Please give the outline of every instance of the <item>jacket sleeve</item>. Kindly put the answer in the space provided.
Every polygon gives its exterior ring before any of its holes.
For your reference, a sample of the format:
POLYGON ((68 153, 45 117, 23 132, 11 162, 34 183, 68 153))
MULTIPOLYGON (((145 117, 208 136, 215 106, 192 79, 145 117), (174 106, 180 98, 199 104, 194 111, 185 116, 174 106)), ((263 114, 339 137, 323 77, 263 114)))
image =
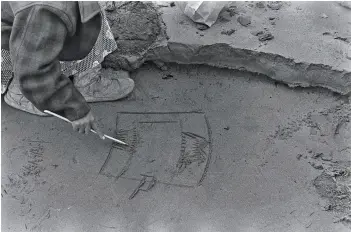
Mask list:
POLYGON ((36 5, 24 9, 16 13, 12 29, 10 40, 10 50, 14 73, 15 78, 19 78, 20 87, 23 95, 36 106, 40 111, 49 110, 59 114, 73 121, 82 118, 90 111, 90 107, 86 102, 84 98, 74 86, 70 79, 62 74, 60 64, 58 57, 63 48, 68 31, 65 24, 56 13, 58 11, 47 6, 36 5))

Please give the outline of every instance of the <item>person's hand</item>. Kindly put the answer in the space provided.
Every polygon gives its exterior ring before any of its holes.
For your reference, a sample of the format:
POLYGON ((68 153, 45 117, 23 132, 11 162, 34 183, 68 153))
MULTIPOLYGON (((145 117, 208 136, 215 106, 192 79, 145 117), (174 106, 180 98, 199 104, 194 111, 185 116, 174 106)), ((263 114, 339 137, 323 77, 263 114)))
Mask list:
POLYGON ((78 133, 83 133, 87 134, 90 132, 90 128, 91 129, 95 130, 101 139, 105 139, 104 135, 98 127, 94 117, 90 110, 89 113, 87 115, 80 119, 76 120, 72 122, 73 130, 80 132, 78 133))

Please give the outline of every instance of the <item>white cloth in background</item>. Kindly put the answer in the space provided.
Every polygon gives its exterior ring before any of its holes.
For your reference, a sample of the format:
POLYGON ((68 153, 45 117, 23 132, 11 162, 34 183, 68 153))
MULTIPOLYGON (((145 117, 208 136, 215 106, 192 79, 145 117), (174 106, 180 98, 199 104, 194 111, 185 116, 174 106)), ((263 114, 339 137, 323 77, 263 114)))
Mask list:
POLYGON ((191 19, 195 22, 205 24, 210 27, 215 23, 220 13, 225 6, 227 6, 228 2, 224 1, 193 1, 189 2, 176 2, 176 4, 181 11, 191 19))

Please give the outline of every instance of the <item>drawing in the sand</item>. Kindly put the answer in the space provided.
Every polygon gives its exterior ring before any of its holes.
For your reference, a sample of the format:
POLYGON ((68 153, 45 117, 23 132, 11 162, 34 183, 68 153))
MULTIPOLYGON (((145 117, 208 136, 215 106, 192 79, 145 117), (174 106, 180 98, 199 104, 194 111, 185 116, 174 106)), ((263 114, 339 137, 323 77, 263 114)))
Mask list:
POLYGON ((132 193, 129 198, 130 200, 134 198, 138 193, 139 191, 143 191, 147 192, 148 191, 152 188, 153 188, 157 181, 155 177, 154 176, 144 175, 146 174, 141 174, 142 178, 140 181, 140 182, 137 187, 132 193), (151 178, 150 182, 149 180, 148 183, 148 184, 146 188, 143 188, 147 181, 147 178, 151 178))
POLYGON ((186 167, 194 162, 198 162, 198 164, 202 163, 206 161, 207 154, 204 150, 207 146, 208 145, 208 141, 204 138, 198 135, 194 134, 190 132, 182 132, 182 139, 181 154, 177 163, 177 167, 180 174, 186 167))
MULTIPOLYGON (((123 146, 116 144, 112 146, 106 159, 99 173, 117 179, 121 178, 137 180, 142 182, 144 178, 140 178, 141 175, 154 176, 155 182, 170 185, 186 187, 194 187, 200 185, 206 174, 209 165, 211 154, 211 132, 205 114, 201 112, 127 112, 118 113, 117 122, 117 131, 116 136, 126 142, 129 146, 123 146)), ((145 179, 144 182, 150 182, 145 179)))

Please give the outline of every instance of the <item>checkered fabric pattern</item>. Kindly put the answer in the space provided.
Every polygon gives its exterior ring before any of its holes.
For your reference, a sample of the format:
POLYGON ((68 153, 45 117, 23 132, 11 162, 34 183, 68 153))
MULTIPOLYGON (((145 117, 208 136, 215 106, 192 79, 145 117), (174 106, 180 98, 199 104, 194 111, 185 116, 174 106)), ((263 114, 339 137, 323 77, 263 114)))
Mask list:
POLYGON ((1 94, 5 93, 10 82, 12 78, 12 66, 11 62, 10 55, 9 51, 2 49, 1 50, 1 94))
POLYGON ((83 73, 89 69, 98 65, 101 64, 104 59, 104 57, 111 53, 117 49, 117 45, 107 20, 106 15, 104 11, 102 11, 103 21, 101 30, 98 38, 96 43, 93 48, 90 52, 84 59, 76 61, 65 62, 61 62, 61 69, 64 75, 68 76, 75 75, 79 76, 80 73, 83 73))

